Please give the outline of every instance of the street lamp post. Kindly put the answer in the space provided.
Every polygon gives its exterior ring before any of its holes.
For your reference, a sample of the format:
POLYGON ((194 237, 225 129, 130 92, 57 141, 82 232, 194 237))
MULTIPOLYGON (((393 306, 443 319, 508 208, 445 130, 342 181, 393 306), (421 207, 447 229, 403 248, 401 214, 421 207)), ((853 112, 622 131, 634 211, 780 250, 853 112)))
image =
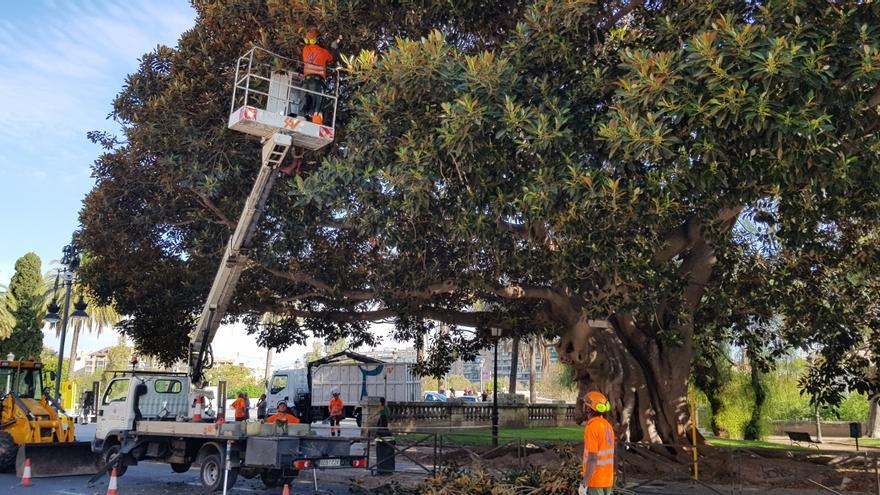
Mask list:
POLYGON ((493 365, 494 369, 493 376, 493 394, 492 427, 492 443, 493 447, 498 447, 498 425, 499 421, 498 402, 497 390, 498 388, 498 346, 501 335, 501 328, 491 328, 491 332, 494 342, 494 354, 493 365))
MULTIPOLYGON (((79 265, 79 257, 73 245, 69 245, 64 248, 64 255, 62 262, 65 267, 58 277, 63 277, 65 289, 65 299, 63 317, 59 318, 58 313, 60 309, 56 302, 53 294, 53 299, 47 309, 47 314, 44 321, 51 324, 61 321, 61 327, 57 369, 56 374, 54 396, 60 402, 60 387, 63 369, 64 351, 68 321, 72 319, 82 321, 87 318, 86 303, 80 298, 75 307, 75 311, 70 315, 70 302, 75 271, 79 265)), ((59 280, 56 276, 56 289, 59 280)))
POLYGON ((65 279, 65 300, 63 317, 61 323, 60 343, 59 345, 58 362, 56 370, 55 389, 55 398, 60 404, 60 385, 62 377, 64 352, 64 347, 66 335, 66 331, 69 318, 70 301, 72 288, 73 273, 65 271, 63 275, 65 279))

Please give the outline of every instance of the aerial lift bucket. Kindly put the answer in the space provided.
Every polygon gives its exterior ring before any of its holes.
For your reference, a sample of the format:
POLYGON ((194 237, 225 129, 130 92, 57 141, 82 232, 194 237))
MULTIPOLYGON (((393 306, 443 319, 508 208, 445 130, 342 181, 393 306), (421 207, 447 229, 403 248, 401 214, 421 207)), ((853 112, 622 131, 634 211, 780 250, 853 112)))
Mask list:
POLYGON ((31 460, 31 477, 36 478, 62 476, 87 475, 98 473, 100 465, 100 456, 92 452, 90 442, 68 442, 61 443, 26 444, 19 446, 16 459, 16 473, 18 477, 22 476, 26 458, 31 460))

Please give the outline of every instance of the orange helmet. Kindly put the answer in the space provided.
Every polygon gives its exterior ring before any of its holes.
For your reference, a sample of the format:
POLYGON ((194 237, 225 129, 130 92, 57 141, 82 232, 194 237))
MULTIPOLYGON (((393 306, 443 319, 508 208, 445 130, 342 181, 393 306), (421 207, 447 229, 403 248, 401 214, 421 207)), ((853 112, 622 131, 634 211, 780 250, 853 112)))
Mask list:
POLYGON ((583 400, 585 406, 599 413, 606 413, 611 410, 610 403, 605 395, 598 391, 590 391, 584 396, 583 400))

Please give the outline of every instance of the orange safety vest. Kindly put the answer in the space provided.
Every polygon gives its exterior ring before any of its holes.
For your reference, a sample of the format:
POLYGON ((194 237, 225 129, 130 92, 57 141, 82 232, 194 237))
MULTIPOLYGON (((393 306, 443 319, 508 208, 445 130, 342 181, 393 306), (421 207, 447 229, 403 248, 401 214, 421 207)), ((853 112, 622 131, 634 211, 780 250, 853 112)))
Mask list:
POLYGON ((322 78, 326 77, 326 65, 333 60, 333 55, 326 49, 317 45, 305 45, 302 52, 304 67, 304 76, 317 75, 322 78))
POLYGON ((598 416, 590 419, 584 429, 584 447, 582 465, 582 475, 586 475, 588 455, 593 453, 597 459, 596 466, 588 482, 588 488, 609 488, 614 486, 614 433, 611 425, 604 417, 598 416))
POLYGON ((245 410, 246 406, 245 402, 243 398, 239 397, 233 402, 232 407, 234 410, 236 419, 242 418, 246 418, 245 410))
POLYGON ((330 416, 342 416, 344 407, 343 401, 340 399, 331 399, 329 405, 330 416))
POLYGON ((300 420, 295 416, 291 414, 286 412, 282 413, 283 412, 277 412, 266 419, 266 423, 273 423, 280 419, 286 419, 288 424, 299 424, 300 420))

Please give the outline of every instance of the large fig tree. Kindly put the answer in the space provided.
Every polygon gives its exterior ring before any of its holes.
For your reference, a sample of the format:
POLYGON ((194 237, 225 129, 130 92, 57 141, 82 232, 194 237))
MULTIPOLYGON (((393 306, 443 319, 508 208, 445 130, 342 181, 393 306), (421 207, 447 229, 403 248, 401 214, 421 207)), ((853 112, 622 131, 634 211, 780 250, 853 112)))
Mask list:
POLYGON ((622 432, 631 440, 682 441, 690 421, 686 400, 692 359, 724 340, 769 354, 795 346, 830 356, 814 361, 828 383, 864 371, 871 361, 870 337, 877 334, 876 276, 880 173, 877 106, 880 101, 880 4, 868 1, 721 1, 704 2, 512 0, 438 1, 196 1, 197 22, 174 49, 161 47, 146 55, 115 101, 113 116, 124 126, 123 138, 93 134, 108 149, 93 167, 98 184, 85 200, 79 241, 94 259, 84 276, 94 291, 130 316, 121 328, 142 350, 169 360, 183 357, 192 325, 259 164, 259 143, 225 128, 236 57, 256 43, 279 53, 296 54, 305 26, 319 25, 327 42, 342 36, 343 70, 336 142, 327 150, 307 156, 300 175, 276 186, 228 318, 243 318, 263 344, 281 349, 312 334, 331 340, 344 336, 353 344, 376 341, 369 322, 394 321, 394 336, 429 348, 424 367, 445 367, 450 355, 469 355, 488 342, 489 327, 501 327, 506 337, 542 333, 556 337, 560 358, 571 364, 582 387, 596 387, 610 395, 622 432), (282 316, 277 324, 259 325, 264 311, 282 316), (754 330, 773 317, 774 332, 754 330))

